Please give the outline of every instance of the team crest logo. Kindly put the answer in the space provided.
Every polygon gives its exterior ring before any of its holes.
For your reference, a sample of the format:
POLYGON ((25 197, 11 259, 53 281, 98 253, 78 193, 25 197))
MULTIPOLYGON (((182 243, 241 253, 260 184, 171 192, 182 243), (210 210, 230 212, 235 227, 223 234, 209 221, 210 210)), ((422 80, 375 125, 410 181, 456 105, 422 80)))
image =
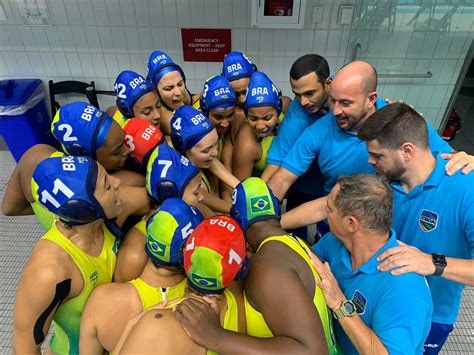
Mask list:
POLYGON ((365 313, 366 305, 367 301, 364 295, 358 290, 357 289, 354 293, 352 300, 356 306, 357 312, 359 315, 363 315, 365 313))
POLYGON ((250 202, 251 210, 252 213, 259 213, 267 211, 271 209, 271 205, 268 196, 262 195, 263 196, 259 196, 250 198, 250 202))
POLYGON ((214 289, 217 288, 218 283, 216 278, 209 277, 205 277, 195 273, 191 273, 191 278, 194 283, 199 285, 204 288, 210 289, 214 289))
POLYGON ((435 213, 427 210, 423 209, 419 220, 419 224, 421 228, 424 232, 429 232, 435 229, 436 229, 438 221, 438 214, 435 213))
POLYGON ((98 279, 98 273, 99 272, 95 271, 90 275, 90 282, 94 284, 93 285, 94 287, 97 283, 98 279))

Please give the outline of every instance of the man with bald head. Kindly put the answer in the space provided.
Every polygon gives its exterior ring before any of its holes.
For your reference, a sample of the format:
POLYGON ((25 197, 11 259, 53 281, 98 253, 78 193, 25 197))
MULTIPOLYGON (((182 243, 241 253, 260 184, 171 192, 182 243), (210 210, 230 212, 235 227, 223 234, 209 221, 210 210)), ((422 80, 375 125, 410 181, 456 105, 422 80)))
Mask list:
MULTIPOLYGON (((290 186, 294 183, 299 176, 306 172, 312 162, 316 159, 324 178, 324 189, 327 195, 334 186, 339 176, 360 173, 376 173, 367 161, 369 156, 364 143, 358 138, 357 133, 361 125, 371 115, 387 104, 381 99, 377 98, 377 74, 375 68, 368 63, 361 61, 354 61, 342 67, 337 73, 330 87, 328 99, 331 111, 326 115, 305 129, 288 153, 277 172, 273 175, 269 182, 276 196, 281 200, 290 186)), ((441 138, 427 121, 431 151, 438 153, 447 153, 452 151, 451 147, 441 138)))

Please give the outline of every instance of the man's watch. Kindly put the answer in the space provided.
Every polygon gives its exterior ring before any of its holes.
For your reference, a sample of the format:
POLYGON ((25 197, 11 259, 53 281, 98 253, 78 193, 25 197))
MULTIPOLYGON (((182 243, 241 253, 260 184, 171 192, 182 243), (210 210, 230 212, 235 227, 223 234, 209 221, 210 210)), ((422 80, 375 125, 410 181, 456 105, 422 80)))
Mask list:
POLYGON ((438 276, 442 275, 446 266, 447 266, 446 257, 445 255, 438 253, 432 253, 432 259, 433 263, 435 266, 435 271, 433 274, 433 275, 438 276))
POLYGON ((354 302, 350 300, 346 300, 341 302, 340 306, 337 310, 333 310, 334 317, 338 320, 344 317, 350 317, 354 316, 357 312, 356 306, 354 302))

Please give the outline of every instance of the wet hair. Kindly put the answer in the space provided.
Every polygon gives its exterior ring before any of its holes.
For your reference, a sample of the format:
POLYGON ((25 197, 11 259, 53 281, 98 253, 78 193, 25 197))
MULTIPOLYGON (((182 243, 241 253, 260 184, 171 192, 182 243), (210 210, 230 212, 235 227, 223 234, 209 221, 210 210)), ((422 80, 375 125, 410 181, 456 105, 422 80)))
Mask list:
POLYGON ((368 174, 357 174, 350 176, 342 176, 338 178, 337 183, 340 189, 335 198, 334 203, 336 207, 343 216, 352 215, 356 217, 364 228, 376 231, 384 234, 389 231, 392 223, 392 212, 393 208, 392 195, 392 191, 388 184, 379 176, 368 174))
POLYGON ((315 54, 306 54, 295 61, 292 66, 290 70, 290 79, 297 80, 304 76, 309 74, 313 72, 316 73, 319 82, 324 85, 326 81, 330 74, 329 65, 325 58, 319 55, 315 54))
POLYGON ((407 104, 401 103, 392 103, 375 112, 363 123, 358 133, 359 138, 365 141, 371 141, 376 139, 381 146, 388 149, 398 149, 404 142, 409 142, 423 149, 429 149, 428 132, 427 124, 422 116, 407 104))

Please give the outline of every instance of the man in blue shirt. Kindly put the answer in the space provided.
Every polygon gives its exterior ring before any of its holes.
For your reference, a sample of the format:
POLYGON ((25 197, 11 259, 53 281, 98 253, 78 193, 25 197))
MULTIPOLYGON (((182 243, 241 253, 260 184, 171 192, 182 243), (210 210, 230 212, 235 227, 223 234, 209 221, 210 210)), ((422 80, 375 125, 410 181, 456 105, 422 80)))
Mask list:
POLYGON ((417 112, 407 105, 396 103, 388 106, 376 113, 362 125, 358 135, 366 142, 370 157, 369 162, 374 165, 375 169, 391 181, 394 198, 394 217, 393 226, 400 241, 406 243, 392 248, 379 255, 378 261, 382 261, 378 268, 383 271, 391 270, 392 275, 402 275, 408 272, 415 272, 426 277, 431 290, 434 306, 433 319, 430 334, 425 343, 425 349, 427 354, 437 354, 440 350, 452 329, 457 316, 464 284, 474 285, 474 174, 465 175, 459 172, 451 176, 446 175, 446 161, 438 156, 433 156, 429 146, 426 122, 417 112))
MULTIPOLYGON (((329 193, 340 175, 345 175, 359 173, 374 173, 373 167, 367 163, 368 155, 364 142, 357 137, 357 132, 364 121, 371 115, 387 104, 382 100, 377 98, 377 74, 375 70, 370 64, 360 61, 355 61, 344 66, 336 75, 331 84, 328 98, 332 111, 306 129, 298 139, 282 162, 281 167, 272 177, 269 182, 276 196, 281 199, 289 188, 298 177, 306 171, 313 161, 317 160, 325 181, 324 186, 325 193, 329 193)), ((449 152, 453 150, 440 137, 429 124, 430 132, 430 144, 433 151, 438 152, 449 152)))
POLYGON ((375 175, 360 174, 351 176, 340 177, 328 198, 326 209, 331 232, 327 234, 312 248, 321 260, 313 256, 312 261, 321 278, 317 283, 322 290, 328 306, 333 312, 336 322, 334 327, 336 336, 345 354, 369 353, 380 354, 422 354, 424 341, 430 329, 433 306, 425 278, 415 273, 408 273, 400 277, 379 270, 377 257, 386 250, 398 245, 395 232, 390 229, 392 218, 392 193, 390 187, 375 175))
MULTIPOLYGON (((267 166, 261 177, 267 182, 281 165, 285 157, 293 145, 304 130, 328 112, 327 99, 331 81, 329 65, 326 59, 316 54, 307 54, 297 59, 293 64, 290 71, 290 82, 295 98, 291 103, 279 128, 277 136, 273 140, 267 156, 267 166)), ((290 210, 306 202, 325 195, 323 188, 324 181, 316 160, 306 172, 299 177, 288 191, 286 209, 290 210)), ((298 236, 307 239, 307 232, 306 228, 291 230, 298 236)))

